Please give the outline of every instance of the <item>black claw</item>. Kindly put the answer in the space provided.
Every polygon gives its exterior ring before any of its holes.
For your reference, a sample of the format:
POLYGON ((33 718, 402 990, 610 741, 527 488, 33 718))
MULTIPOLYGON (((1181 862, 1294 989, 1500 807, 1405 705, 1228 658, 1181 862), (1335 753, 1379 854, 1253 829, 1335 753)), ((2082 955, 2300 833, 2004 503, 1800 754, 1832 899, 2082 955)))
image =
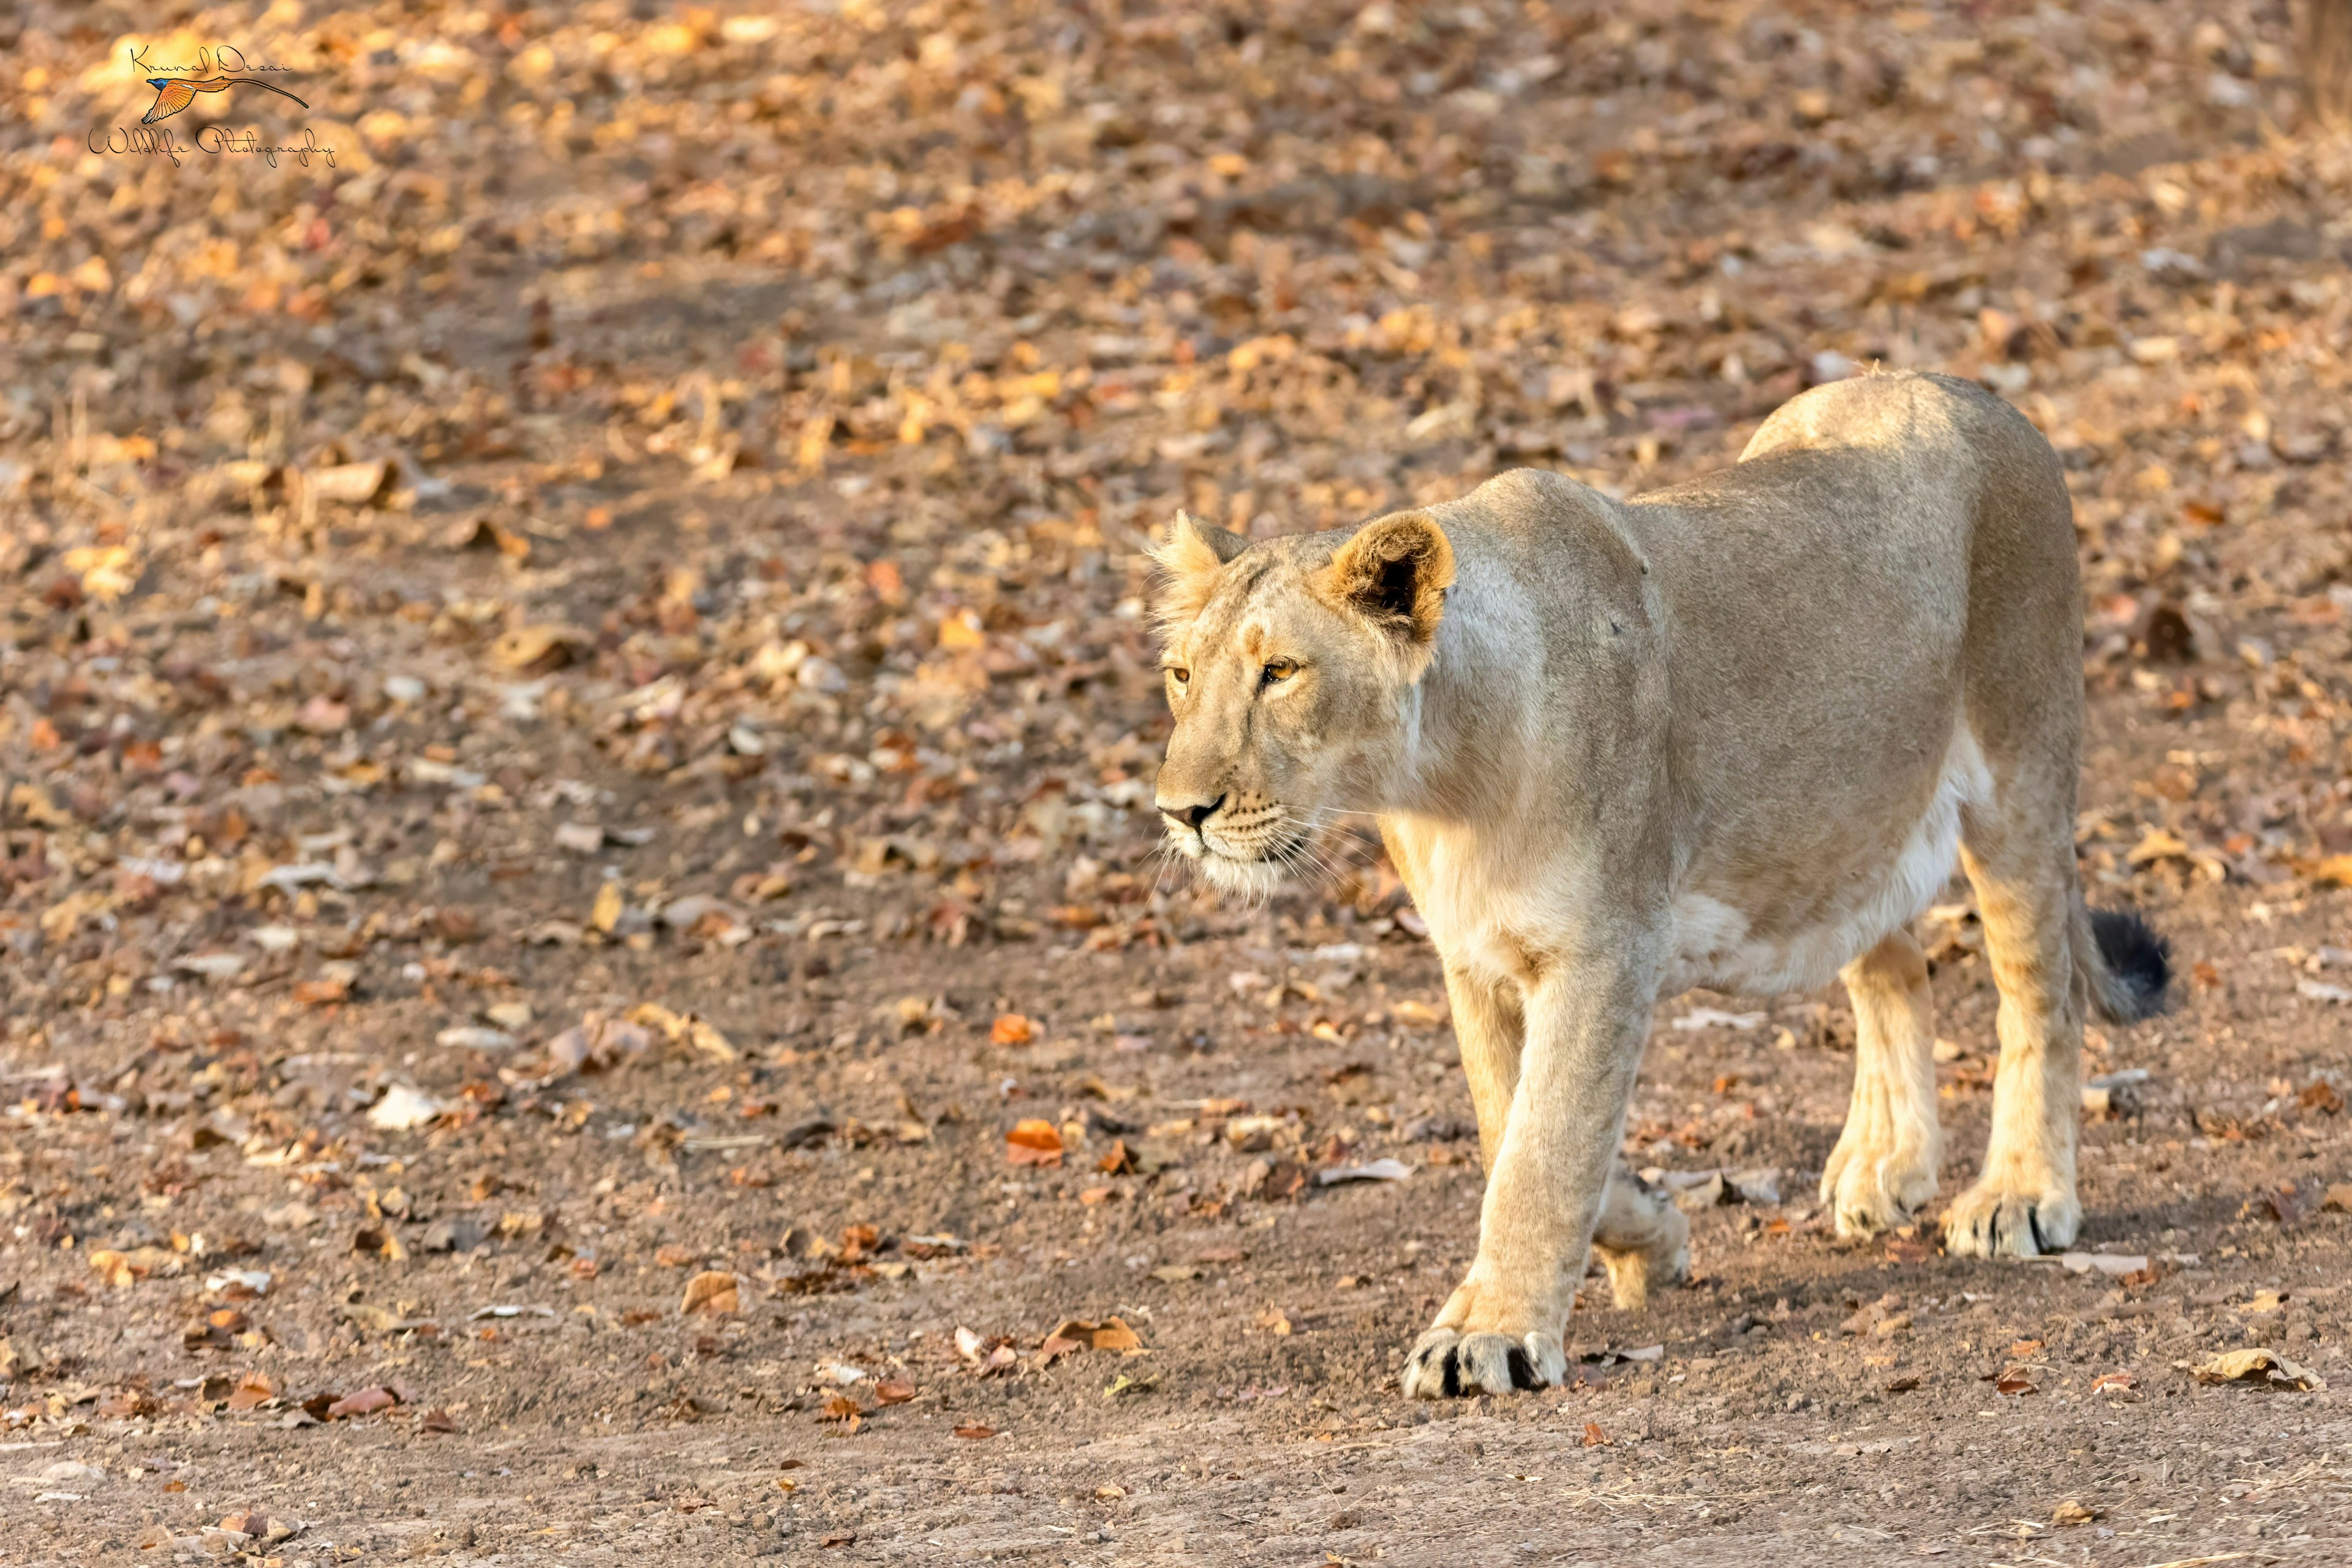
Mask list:
POLYGON ((2035 1246, 2037 1255, 2047 1252, 2049 1248, 2043 1238, 2039 1224, 2038 1210, 2030 1206, 2027 1211, 2027 1223, 2035 1246))
POLYGON ((1529 1390, 1541 1386, 1541 1383, 1525 1350, 1515 1345, 1507 1353, 1507 1363, 1513 1385, 1516 1389, 1529 1390))
POLYGON ((1459 1397, 1463 1393, 1457 1348, 1448 1350, 1444 1360, 1442 1387, 1444 1394, 1449 1397, 1459 1397))

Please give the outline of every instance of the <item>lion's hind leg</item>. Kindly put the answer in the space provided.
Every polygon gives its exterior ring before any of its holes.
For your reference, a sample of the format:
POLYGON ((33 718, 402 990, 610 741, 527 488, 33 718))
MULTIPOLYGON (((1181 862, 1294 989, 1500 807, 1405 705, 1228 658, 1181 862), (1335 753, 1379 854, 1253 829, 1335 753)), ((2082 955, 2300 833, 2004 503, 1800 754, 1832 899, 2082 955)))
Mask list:
POLYGON ((1594 1232, 1593 1244, 1609 1273, 1614 1304, 1622 1310, 1643 1308, 1653 1285, 1681 1283, 1689 1277, 1688 1221, 1664 1195, 1642 1181, 1621 1163, 1613 1169, 1594 1232))
POLYGON ((1931 999, 1925 955, 1908 931, 1897 930, 1842 970, 1857 1021, 1855 1076, 1848 1119, 1822 1173, 1820 1197, 1832 1210, 1839 1236, 1867 1236, 1905 1224, 1935 1194, 1942 1151, 1934 1072, 1931 999))

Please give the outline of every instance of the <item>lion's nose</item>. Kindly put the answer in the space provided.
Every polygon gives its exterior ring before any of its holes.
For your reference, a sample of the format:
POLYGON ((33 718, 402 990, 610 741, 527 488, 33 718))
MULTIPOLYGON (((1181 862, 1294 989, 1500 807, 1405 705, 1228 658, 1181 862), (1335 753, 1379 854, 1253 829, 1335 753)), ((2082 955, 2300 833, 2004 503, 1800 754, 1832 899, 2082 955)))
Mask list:
POLYGON ((1225 797, 1221 795, 1212 801, 1184 805, 1156 803, 1160 813, 1172 822, 1189 827, 1197 834, 1201 832, 1204 822, 1223 805, 1225 797))

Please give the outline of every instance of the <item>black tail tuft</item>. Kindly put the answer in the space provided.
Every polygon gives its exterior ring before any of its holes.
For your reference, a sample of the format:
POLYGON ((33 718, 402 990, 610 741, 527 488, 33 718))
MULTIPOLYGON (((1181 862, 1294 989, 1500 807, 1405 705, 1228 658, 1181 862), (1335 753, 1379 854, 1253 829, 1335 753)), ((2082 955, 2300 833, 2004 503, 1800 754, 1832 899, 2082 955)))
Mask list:
POLYGON ((2100 958, 2113 982, 2102 999, 2116 1022, 2132 1022, 2159 1015, 2167 1009, 2171 973, 2169 943, 2135 911, 2091 910, 2089 921, 2100 958))

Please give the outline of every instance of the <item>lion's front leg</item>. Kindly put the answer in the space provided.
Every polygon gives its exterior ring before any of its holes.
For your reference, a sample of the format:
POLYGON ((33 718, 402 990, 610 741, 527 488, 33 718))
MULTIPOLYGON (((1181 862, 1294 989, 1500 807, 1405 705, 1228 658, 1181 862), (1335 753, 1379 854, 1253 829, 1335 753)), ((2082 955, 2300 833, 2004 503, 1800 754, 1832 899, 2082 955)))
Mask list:
POLYGON ((1429 1398, 1538 1387, 1564 1380, 1567 1323, 1609 1183, 1653 1001, 1649 987, 1631 974, 1583 963, 1554 969, 1526 991, 1520 1068, 1499 1144, 1488 1169, 1478 1251, 1466 1277, 1407 1356, 1401 1386, 1408 1396, 1429 1398))

